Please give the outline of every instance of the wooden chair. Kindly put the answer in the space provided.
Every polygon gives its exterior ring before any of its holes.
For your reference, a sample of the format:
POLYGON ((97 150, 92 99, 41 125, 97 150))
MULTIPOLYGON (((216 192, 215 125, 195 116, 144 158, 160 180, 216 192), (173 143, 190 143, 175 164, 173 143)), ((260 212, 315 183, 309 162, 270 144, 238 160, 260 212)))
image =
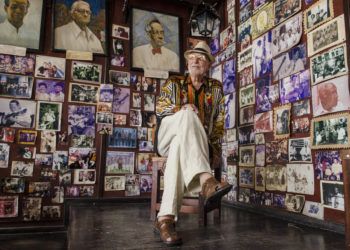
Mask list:
MULTIPOLYGON (((180 213, 198 214, 198 219, 199 225, 207 226, 207 214, 215 209, 214 216, 214 221, 220 223, 221 207, 221 202, 210 203, 203 207, 204 201, 203 197, 200 195, 197 197, 190 197, 184 196, 182 204, 180 211, 180 213)), ((153 157, 152 160, 153 164, 152 175, 152 184, 151 205, 151 209, 150 220, 154 221, 158 212, 160 208, 161 198, 162 192, 160 189, 160 177, 164 172, 167 158, 163 157, 153 157)), ((217 180, 220 180, 220 169, 214 169, 214 175, 217 180)))

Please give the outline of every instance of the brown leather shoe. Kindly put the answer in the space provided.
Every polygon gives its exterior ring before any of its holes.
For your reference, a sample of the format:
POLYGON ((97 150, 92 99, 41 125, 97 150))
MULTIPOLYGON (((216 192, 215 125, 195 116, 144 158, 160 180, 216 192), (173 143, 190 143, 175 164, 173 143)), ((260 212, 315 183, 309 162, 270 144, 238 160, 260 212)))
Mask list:
POLYGON ((214 177, 211 177, 203 183, 202 188, 201 194, 204 196, 204 205, 206 205, 210 202, 214 202, 218 201, 231 190, 232 186, 232 185, 226 182, 227 181, 219 183, 214 177))
POLYGON ((175 230, 175 223, 173 219, 164 219, 160 221, 156 220, 154 228, 154 232, 160 235, 160 239, 168 246, 172 246, 181 245, 182 241, 181 236, 180 238, 175 230))

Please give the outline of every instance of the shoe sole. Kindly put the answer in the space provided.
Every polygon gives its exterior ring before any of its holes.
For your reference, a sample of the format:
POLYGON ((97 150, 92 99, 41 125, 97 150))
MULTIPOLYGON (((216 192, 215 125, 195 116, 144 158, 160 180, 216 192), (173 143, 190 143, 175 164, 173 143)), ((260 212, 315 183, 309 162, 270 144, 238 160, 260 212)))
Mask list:
POLYGON ((231 190, 233 186, 232 185, 228 185, 224 187, 223 188, 218 190, 211 196, 206 199, 205 198, 204 205, 204 206, 208 205, 208 203, 216 201, 214 202, 217 202, 219 200, 231 190))

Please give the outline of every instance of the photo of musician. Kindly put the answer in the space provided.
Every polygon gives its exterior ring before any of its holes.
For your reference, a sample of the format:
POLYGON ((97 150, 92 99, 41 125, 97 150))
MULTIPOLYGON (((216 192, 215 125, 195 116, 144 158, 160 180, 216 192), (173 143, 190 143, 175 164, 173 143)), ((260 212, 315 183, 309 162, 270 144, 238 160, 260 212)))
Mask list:
POLYGON ((0 111, 0 125, 9 127, 32 128, 34 124, 34 120, 36 103, 31 101, 14 100, 4 99, 0 99, 0 107, 2 107, 0 111))
POLYGON ((61 116, 62 104, 60 103, 39 102, 38 103, 38 110, 39 118, 37 122, 37 129, 40 130, 50 130, 59 131, 60 129, 60 118, 61 116))
POLYGON ((68 127, 69 135, 73 134, 74 135, 78 135, 95 136, 95 107, 93 106, 81 106, 69 105, 68 108, 68 127))

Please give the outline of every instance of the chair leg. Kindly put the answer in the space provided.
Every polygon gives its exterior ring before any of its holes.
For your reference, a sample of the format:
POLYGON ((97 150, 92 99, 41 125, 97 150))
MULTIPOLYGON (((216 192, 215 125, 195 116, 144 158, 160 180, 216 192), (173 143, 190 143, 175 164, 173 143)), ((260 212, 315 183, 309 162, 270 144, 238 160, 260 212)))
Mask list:
POLYGON ((217 205, 217 207, 214 211, 214 223, 219 224, 221 223, 221 202, 219 201, 217 205))
POLYGON ((198 219, 199 226, 206 226, 207 222, 207 218, 206 209, 204 206, 204 199, 202 195, 200 193, 198 199, 198 204, 199 208, 198 219))

